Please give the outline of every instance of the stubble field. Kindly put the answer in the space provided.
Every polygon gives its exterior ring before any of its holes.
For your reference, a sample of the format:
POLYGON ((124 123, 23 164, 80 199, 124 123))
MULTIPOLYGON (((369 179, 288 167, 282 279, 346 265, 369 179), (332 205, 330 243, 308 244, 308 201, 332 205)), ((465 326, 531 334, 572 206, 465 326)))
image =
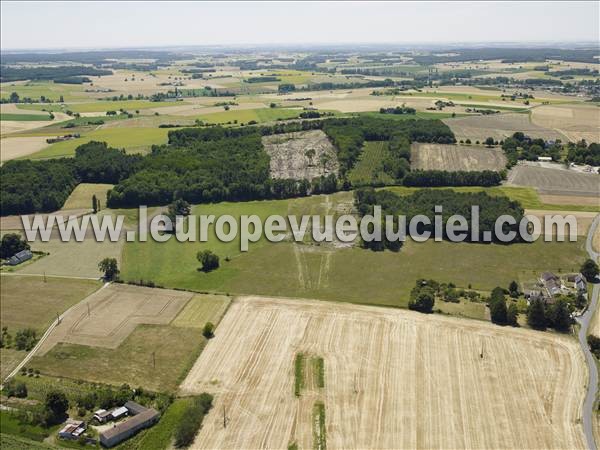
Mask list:
POLYGON ((485 323, 422 315, 406 311, 303 300, 267 299, 248 297, 234 302, 209 343, 181 386, 183 394, 215 393, 215 404, 193 444, 193 448, 286 448, 291 444, 307 448, 585 448, 585 442, 580 422, 581 406, 587 374, 583 357, 575 341, 555 334, 501 328, 485 323), (322 357, 321 388, 312 362, 322 357), (223 429, 223 410, 228 426, 223 429))
POLYGON ((441 144, 431 144, 417 143, 411 145, 411 165, 413 169, 432 170, 461 171, 502 170, 506 164, 506 159, 502 150, 498 148, 487 148, 478 146, 474 147, 468 146, 441 144))

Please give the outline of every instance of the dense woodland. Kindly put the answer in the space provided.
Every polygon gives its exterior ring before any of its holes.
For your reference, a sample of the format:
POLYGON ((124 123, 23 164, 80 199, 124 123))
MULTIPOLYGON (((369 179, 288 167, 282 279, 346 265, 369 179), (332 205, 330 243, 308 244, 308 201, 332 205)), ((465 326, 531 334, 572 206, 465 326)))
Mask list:
POLYGON ((79 76, 97 76, 112 75, 112 70, 101 69, 97 69, 93 67, 83 66, 69 66, 47 67, 16 67, 2 66, 0 72, 0 82, 9 82, 23 80, 54 80, 57 82, 65 83, 64 79, 68 79, 79 76))
MULTIPOLYGON (((447 218, 453 215, 460 215, 468 221, 467 233, 465 242, 471 241, 471 229, 472 205, 479 205, 479 241, 483 243, 483 232, 492 231, 492 242, 497 240, 494 231, 495 222, 498 217, 505 214, 514 217, 518 224, 524 214, 524 210, 518 203, 503 196, 491 196, 484 192, 470 193, 457 192, 447 189, 432 190, 428 189, 419 190, 409 195, 398 195, 392 192, 385 190, 376 191, 372 188, 363 188, 355 190, 355 204, 361 217, 368 214, 373 214, 375 205, 381 206, 383 219, 387 215, 405 215, 407 220, 405 231, 408 235, 408 226, 411 219, 418 215, 424 215, 430 219, 431 224, 434 224, 435 205, 441 205, 443 209, 442 217, 447 218)), ((380 250, 388 249, 397 251, 403 243, 384 239, 380 242, 362 242, 363 247, 373 250, 380 250)), ((422 225, 418 231, 430 231, 433 235, 434 225, 422 225)), ((518 225, 505 225, 504 231, 518 231, 518 225)), ((448 238, 444 226, 442 238, 448 238)))

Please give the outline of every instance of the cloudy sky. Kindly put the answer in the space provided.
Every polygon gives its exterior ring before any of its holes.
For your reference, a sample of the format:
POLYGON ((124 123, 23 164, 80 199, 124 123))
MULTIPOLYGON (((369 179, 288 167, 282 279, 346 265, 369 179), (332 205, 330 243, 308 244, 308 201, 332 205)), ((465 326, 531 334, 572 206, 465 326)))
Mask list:
POLYGON ((357 43, 378 43, 545 42, 600 41, 600 2, 451 2, 380 2, 213 2, 13 2, 2 0, 1 5, 1 49, 91 48, 194 45, 357 43))

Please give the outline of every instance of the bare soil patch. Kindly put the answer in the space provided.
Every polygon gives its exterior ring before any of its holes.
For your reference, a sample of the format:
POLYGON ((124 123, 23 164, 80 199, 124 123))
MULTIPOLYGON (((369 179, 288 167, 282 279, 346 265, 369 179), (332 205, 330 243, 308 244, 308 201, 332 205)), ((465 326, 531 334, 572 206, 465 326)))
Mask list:
POLYGON ((600 108, 594 105, 579 103, 571 105, 544 105, 533 109, 531 119, 533 123, 543 127, 552 128, 567 136, 572 141, 577 141, 584 139, 589 142, 600 142, 600 108))
POLYGON ((489 148, 477 146, 467 146, 442 144, 416 143, 411 145, 411 165, 413 169, 432 170, 461 171, 502 170, 506 165, 506 159, 502 150, 498 148, 489 148))
POLYGON ((270 157, 270 171, 273 178, 291 179, 311 179, 332 173, 337 174, 339 167, 335 150, 328 138, 321 130, 310 130, 312 131, 289 133, 263 137, 263 144, 270 157))

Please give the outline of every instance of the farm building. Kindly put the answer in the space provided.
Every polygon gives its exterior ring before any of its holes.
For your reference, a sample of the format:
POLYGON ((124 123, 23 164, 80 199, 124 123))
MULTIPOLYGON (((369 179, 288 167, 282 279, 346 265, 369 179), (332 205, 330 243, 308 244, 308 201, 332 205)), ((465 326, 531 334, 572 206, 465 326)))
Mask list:
POLYGON ((58 436, 63 439, 75 440, 80 438, 80 436, 85 432, 86 426, 84 422, 70 419, 68 419, 65 426, 58 432, 58 436))
POLYGON ((100 409, 96 411, 95 410, 93 417, 93 419, 97 420, 100 423, 104 423, 110 420, 111 418, 111 412, 104 409, 100 409))
POLYGON ((135 415, 130 419, 114 426, 114 427, 100 433, 100 443, 106 447, 112 447, 136 434, 138 431, 151 426, 157 422, 160 416, 159 412, 152 408, 135 415))
POLYGON ((128 410, 129 414, 133 416, 141 413, 149 409, 133 401, 127 401, 124 405, 124 407, 128 410))
POLYGON ((7 263, 8 265, 15 266, 19 264, 32 258, 32 254, 30 250, 23 250, 10 257, 7 263))

